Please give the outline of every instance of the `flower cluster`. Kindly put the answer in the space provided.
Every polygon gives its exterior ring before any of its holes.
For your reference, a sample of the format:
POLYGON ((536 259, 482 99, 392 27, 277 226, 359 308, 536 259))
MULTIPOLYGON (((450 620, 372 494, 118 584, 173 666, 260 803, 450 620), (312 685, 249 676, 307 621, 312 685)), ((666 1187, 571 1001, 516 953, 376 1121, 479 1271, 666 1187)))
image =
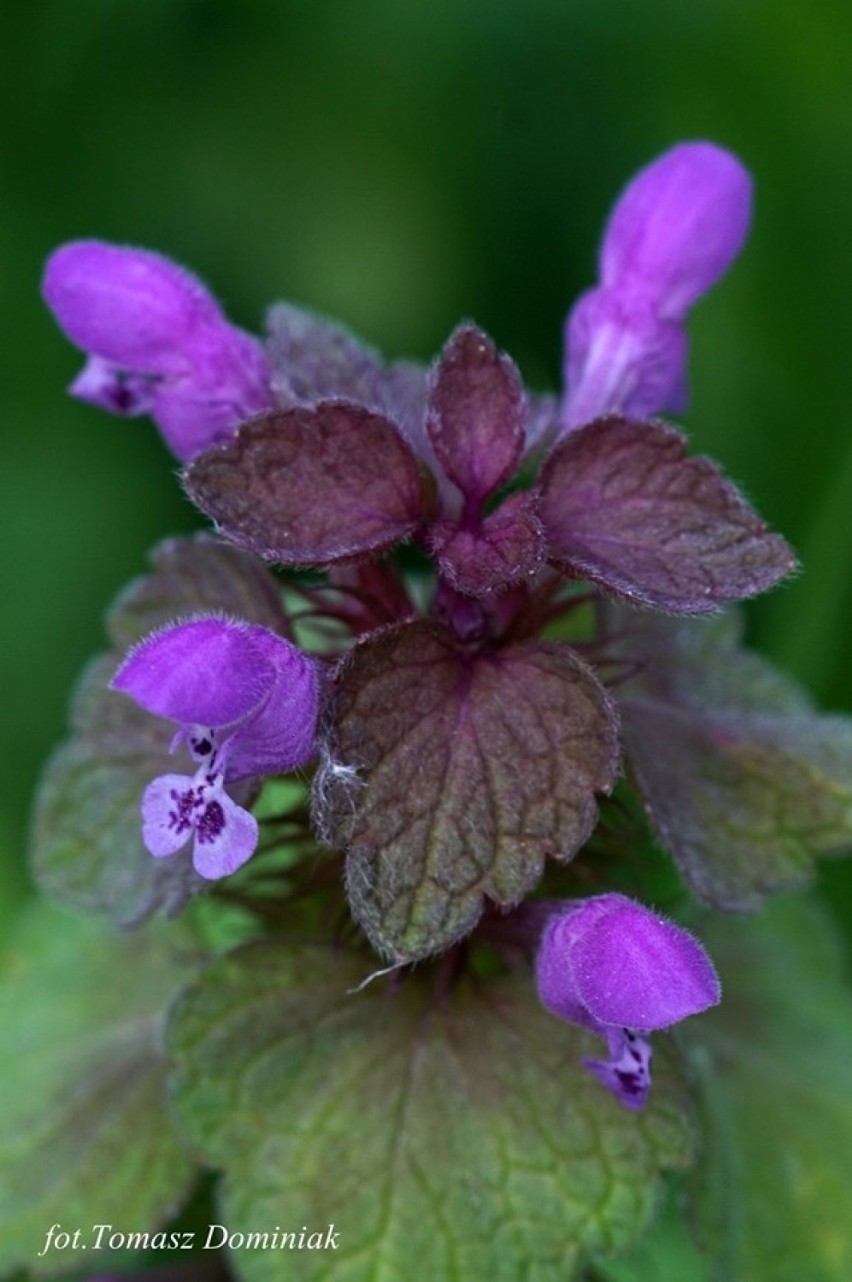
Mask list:
MULTIPOLYGON (((85 241, 59 249, 48 262, 43 292, 60 325, 89 358, 71 393, 119 414, 150 413, 184 468, 185 489, 228 543, 261 562, 326 573, 300 586, 315 619, 337 628, 338 647, 312 658, 271 628, 210 613, 183 619, 141 641, 120 666, 112 685, 152 715, 172 721, 195 772, 155 777, 142 796, 143 841, 154 858, 169 857, 192 841, 194 867, 205 879, 226 876, 247 861, 258 844, 258 821, 244 805, 254 781, 306 765, 321 748, 314 821, 346 855, 346 886, 353 915, 378 949, 400 964, 463 945, 490 904, 510 912, 537 888, 548 855, 566 865, 595 831, 598 797, 612 790, 623 757, 618 701, 606 685, 613 658, 601 619, 592 640, 574 641, 568 625, 578 604, 592 597, 682 616, 703 615, 772 587, 793 569, 794 557, 711 461, 687 456, 684 436, 652 415, 683 410, 686 400, 687 312, 728 267, 743 243, 750 217, 750 178, 733 155, 700 141, 676 146, 639 174, 620 197, 604 234, 599 283, 576 303, 566 322, 565 387, 560 400, 527 392, 514 362, 471 322, 457 327, 431 368, 383 359, 338 326, 284 304, 272 310, 267 348, 232 325, 198 280, 157 254, 85 241), (412 540, 432 566, 431 580, 410 576, 388 553, 412 540), (319 674, 327 667, 327 713, 318 732, 319 674)), ((720 995, 712 964, 692 936, 618 893, 553 906, 540 937, 537 966, 540 999, 553 1013, 606 1038, 610 1059, 586 1064, 627 1108, 642 1108, 650 1086, 650 1033, 709 1007, 720 995)))

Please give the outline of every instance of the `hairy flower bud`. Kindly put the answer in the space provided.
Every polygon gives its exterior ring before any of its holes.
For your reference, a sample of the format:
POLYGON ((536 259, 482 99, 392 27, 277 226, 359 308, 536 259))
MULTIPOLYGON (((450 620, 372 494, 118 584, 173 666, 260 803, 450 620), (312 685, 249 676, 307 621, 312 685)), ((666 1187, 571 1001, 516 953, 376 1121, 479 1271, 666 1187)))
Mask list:
POLYGON ((66 335, 90 356, 85 368, 69 388, 72 395, 123 416, 151 414, 173 452, 182 460, 190 459, 217 442, 229 438, 241 421, 271 406, 266 362, 260 342, 228 322, 213 297, 194 276, 169 260, 151 251, 80 240, 58 248, 47 262, 43 283, 44 297, 66 335))
POLYGON ((543 1004, 554 1014, 605 1037, 611 1055, 607 1061, 588 1059, 583 1062, 626 1108, 643 1109, 651 1084, 651 1049, 647 1033, 668 1027, 719 1002, 721 989, 714 967, 701 945, 689 932, 621 894, 609 893, 559 907, 550 917, 543 930, 536 963, 538 991, 543 1004))
POLYGON ((687 339, 684 326, 689 307, 725 273, 743 245, 750 221, 751 179, 736 157, 707 141, 676 145, 633 178, 616 204, 605 231, 600 257, 600 285, 581 297, 569 315, 566 327, 566 396, 562 415, 565 430, 612 411, 640 418, 663 411, 678 412, 686 407, 687 339))

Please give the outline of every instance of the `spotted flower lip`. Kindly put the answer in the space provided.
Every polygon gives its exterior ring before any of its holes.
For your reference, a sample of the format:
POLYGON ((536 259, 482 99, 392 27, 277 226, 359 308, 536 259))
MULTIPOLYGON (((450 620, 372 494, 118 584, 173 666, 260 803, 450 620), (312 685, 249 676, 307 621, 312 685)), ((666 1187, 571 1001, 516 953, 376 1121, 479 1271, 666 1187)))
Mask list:
POLYGON ((605 1037, 610 1055, 608 1060, 584 1059, 584 1064, 629 1110, 643 1109, 651 1086, 649 1033, 668 1027, 719 1002, 720 984, 712 963, 699 942, 686 930, 621 894, 610 893, 555 907, 543 929, 536 961, 537 986, 541 1002, 554 1014, 605 1037))
POLYGON ((149 713, 178 723, 171 747, 183 742, 197 767, 194 777, 168 773, 150 783, 142 800, 143 838, 148 851, 157 858, 168 857, 193 840, 193 862, 200 875, 210 878, 227 875, 247 860, 258 845, 257 821, 228 795, 224 786, 244 779, 286 772, 313 756, 318 702, 318 666, 295 646, 264 627, 214 616, 205 616, 179 623, 152 634, 133 649, 113 677, 112 688, 126 694, 149 713))
POLYGON ((601 249, 599 285, 579 298, 566 323, 564 430, 569 430, 606 413, 618 412, 637 417, 684 410, 687 401, 686 374, 688 346, 684 325, 689 308, 723 275, 738 254, 747 235, 751 213, 751 178, 738 159, 726 150, 706 141, 679 143, 638 173, 622 193, 607 224, 601 249))
POLYGON ((266 360, 260 342, 227 321, 214 298, 196 277, 168 259, 151 251, 87 240, 68 243, 54 252, 47 262, 42 286, 45 299, 68 338, 88 354, 88 362, 68 390, 76 397, 121 416, 152 415, 169 446, 180 459, 187 460, 220 441, 228 439, 240 422, 272 404, 266 360))

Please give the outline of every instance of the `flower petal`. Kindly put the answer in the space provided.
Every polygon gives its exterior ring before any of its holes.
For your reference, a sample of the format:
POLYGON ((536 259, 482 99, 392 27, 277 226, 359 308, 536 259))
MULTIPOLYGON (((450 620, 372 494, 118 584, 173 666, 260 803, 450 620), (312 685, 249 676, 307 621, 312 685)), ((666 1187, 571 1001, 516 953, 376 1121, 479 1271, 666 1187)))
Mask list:
POLYGON ((199 724, 217 728, 243 721, 268 698, 277 680, 277 669, 269 654, 268 637, 275 637, 265 629, 212 616, 181 623, 152 634, 132 650, 112 680, 112 687, 130 696, 148 712, 186 725, 199 724))
POLYGON ((97 356, 92 356, 68 388, 68 392, 76 398, 112 413, 128 418, 152 412, 155 406, 156 378, 148 375, 128 373, 120 367, 97 356))
POLYGON ((79 241, 60 247, 47 262, 43 284, 44 297, 68 337, 91 356, 90 363, 70 387, 73 395, 123 415, 151 412, 172 451, 186 461, 230 436, 240 422, 272 406, 266 357, 258 340, 229 324, 212 295, 193 275, 156 253, 91 241, 79 241))
POLYGON ((645 297, 625 289, 603 288, 585 293, 570 313, 566 330, 566 379, 567 395, 563 411, 564 428, 574 428, 606 414, 618 411, 629 416, 643 417, 665 411, 676 413, 684 408, 687 353, 687 337, 680 326, 661 319, 645 297))
POLYGON ((576 995, 592 1017, 603 1024, 646 1031, 668 1027, 719 1002, 721 986, 711 961, 699 943, 689 932, 618 893, 598 897, 594 913, 574 918, 570 962, 576 995))
POLYGON ((167 857, 175 853, 185 845, 193 834, 196 816, 203 803, 202 789, 192 777, 176 774, 167 774, 154 779, 145 791, 141 805, 143 821, 143 842, 150 853, 157 858, 167 857))
POLYGON ((628 1029, 615 1029, 608 1032, 607 1037, 610 1053, 609 1060, 585 1058, 583 1064, 616 1098, 623 1106, 632 1111, 641 1111, 646 1105, 651 1085, 651 1071, 652 1049, 649 1039, 628 1029))
POLYGON ((275 669, 275 680, 271 692, 258 713, 236 732, 228 745, 227 778, 231 780, 286 772, 306 762, 314 754, 319 694, 318 670, 315 663, 296 647, 270 632, 263 636, 261 629, 256 629, 256 641, 262 646, 275 669))
POLYGON ((193 862, 196 871, 203 877, 212 880, 231 874, 249 859, 256 849, 259 831, 258 822, 221 789, 211 794, 197 820, 193 862))
POLYGON ((606 229, 601 256, 601 284, 621 287, 629 281, 634 289, 644 289, 654 301, 662 319, 682 320, 687 310, 726 271, 744 243, 750 222, 752 185, 749 174, 735 156, 714 144, 699 141, 678 144, 635 175, 617 202, 606 229))

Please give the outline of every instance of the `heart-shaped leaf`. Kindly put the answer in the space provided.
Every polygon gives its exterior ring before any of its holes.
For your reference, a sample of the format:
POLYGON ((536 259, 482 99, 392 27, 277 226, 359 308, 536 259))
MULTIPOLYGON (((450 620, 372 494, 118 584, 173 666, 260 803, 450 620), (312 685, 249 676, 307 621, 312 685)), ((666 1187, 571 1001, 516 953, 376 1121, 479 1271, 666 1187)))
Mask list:
POLYGON ((630 600, 672 613, 695 614, 711 612, 724 602, 750 597, 771 587, 793 570, 796 559, 783 539, 772 533, 710 459, 686 457, 684 437, 662 424, 614 417, 597 420, 565 436, 550 453, 542 471, 540 516, 549 540, 551 559, 576 577, 587 578, 630 600))
POLYGON ((246 422, 231 441, 198 457, 184 475, 189 496, 217 523, 225 537, 267 559, 290 565, 322 565, 387 548, 411 534, 421 519, 423 502, 419 466, 413 451, 390 420, 359 405, 339 400, 273 412, 246 422))
MULTIPOLYGON (((365 962, 334 947, 299 949, 272 941, 243 949, 216 962, 176 1010, 169 1045, 177 1067, 173 1098, 189 1135, 212 1164, 225 1170, 221 1216, 231 1233, 269 1232, 276 1225, 308 1229, 325 1248, 298 1252, 298 1276, 305 1282, 408 1282, 413 1274, 437 1282, 484 1278, 503 1281, 569 1282, 586 1252, 621 1249, 641 1232, 655 1203, 659 1169, 688 1163, 691 1146, 688 1101, 663 1045, 651 1104, 643 1115, 622 1110, 580 1066, 594 1038, 551 1017, 537 1005, 530 975, 457 984, 449 993, 432 987, 434 972, 422 967, 401 984, 376 982, 359 993, 351 991, 365 975, 365 962)), ((237 1249, 232 1257, 245 1282, 277 1282, 297 1258, 294 1251, 237 1249)))
POLYGON ((338 673, 332 761, 324 780, 331 831, 347 849, 348 888, 354 913, 377 948, 397 959, 409 959, 442 950, 475 926, 487 897, 503 905, 516 903, 539 881, 547 855, 568 861, 589 835, 597 814, 595 793, 611 788, 618 761, 617 727, 609 698, 584 664, 565 645, 527 642, 472 656, 456 645, 450 633, 421 621, 377 634, 357 647, 338 673), (359 782, 354 796, 350 785, 354 774, 359 782))

